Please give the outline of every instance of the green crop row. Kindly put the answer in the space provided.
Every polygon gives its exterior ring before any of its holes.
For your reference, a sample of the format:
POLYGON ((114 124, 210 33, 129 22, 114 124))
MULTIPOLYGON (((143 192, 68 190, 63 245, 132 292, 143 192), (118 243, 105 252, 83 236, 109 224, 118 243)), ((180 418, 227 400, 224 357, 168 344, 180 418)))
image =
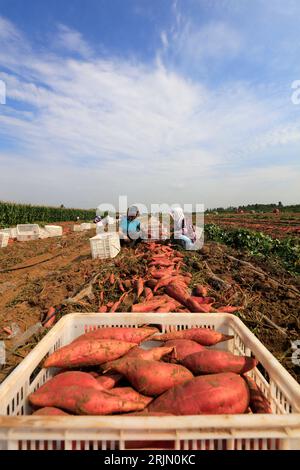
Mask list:
POLYGON ((28 223, 43 222, 47 223, 49 222, 72 221, 78 217, 82 220, 92 220, 95 216, 95 210, 72 209, 55 207, 37 206, 26 204, 21 204, 2 202, 0 200, 0 227, 2 228, 14 225, 28 223))
POLYGON ((300 274, 300 244, 298 239, 292 238, 286 238, 281 240, 272 238, 270 236, 260 232, 256 232, 246 229, 226 229, 214 224, 205 224, 205 237, 211 240, 220 242, 238 249, 245 249, 253 255, 263 255, 267 256, 272 255, 276 256, 283 260, 286 267, 293 272, 300 274))

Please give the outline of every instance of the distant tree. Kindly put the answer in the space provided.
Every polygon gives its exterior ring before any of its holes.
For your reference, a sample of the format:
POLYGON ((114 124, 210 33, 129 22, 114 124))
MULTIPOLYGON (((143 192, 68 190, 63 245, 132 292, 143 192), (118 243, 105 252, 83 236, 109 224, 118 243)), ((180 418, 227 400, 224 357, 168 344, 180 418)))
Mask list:
POLYGON ((61 210, 62 209, 65 207, 62 203, 60 206, 61 210))
POLYGON ((278 203, 278 207, 281 207, 282 209, 283 205, 281 201, 280 200, 278 203))

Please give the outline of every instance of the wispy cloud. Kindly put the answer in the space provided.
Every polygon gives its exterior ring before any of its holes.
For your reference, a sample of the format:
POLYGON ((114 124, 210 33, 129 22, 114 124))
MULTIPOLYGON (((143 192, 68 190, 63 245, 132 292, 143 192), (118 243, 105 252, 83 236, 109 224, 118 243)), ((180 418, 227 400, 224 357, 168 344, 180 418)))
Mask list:
POLYGON ((56 39, 56 44, 58 48, 65 49, 68 51, 74 52, 83 57, 88 58, 93 54, 92 48, 88 44, 83 38, 79 32, 74 30, 63 24, 58 24, 58 33, 56 39))

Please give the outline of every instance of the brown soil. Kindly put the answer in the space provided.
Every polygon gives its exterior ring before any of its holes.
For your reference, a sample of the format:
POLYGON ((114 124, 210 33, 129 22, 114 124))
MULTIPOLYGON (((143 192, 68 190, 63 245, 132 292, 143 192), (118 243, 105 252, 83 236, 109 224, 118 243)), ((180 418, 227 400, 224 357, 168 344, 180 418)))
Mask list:
MULTIPOLYGON (((89 238, 94 235, 94 231, 80 233, 66 232, 63 237, 20 243, 16 242, 4 249, 0 250, 0 270, 22 265, 42 262, 31 267, 0 273, 0 340, 4 340, 8 349, 11 344, 2 328, 10 326, 14 322, 19 326, 22 332, 37 322, 43 320, 51 306, 57 306, 83 289, 98 272, 100 276, 94 284, 93 294, 72 305, 63 305, 60 315, 76 311, 97 311, 100 304, 100 290, 104 292, 105 302, 118 300, 122 293, 116 284, 111 285, 107 277, 112 272, 124 280, 144 274, 146 266, 144 259, 136 257, 133 249, 123 248, 121 253, 117 258, 108 261, 92 260, 90 254, 89 238)), ((291 341, 300 339, 299 295, 279 284, 293 285, 300 291, 300 279, 287 273, 281 265, 274 262, 258 259, 216 243, 207 243, 200 252, 186 252, 185 261, 187 268, 193 275, 192 285, 199 283, 207 285, 209 289, 209 295, 216 299, 216 306, 230 305, 243 307, 238 314, 245 323, 290 372, 295 378, 300 379, 300 367, 293 364, 291 360, 291 341), (270 277, 259 276, 251 269, 228 259, 228 254, 250 262, 267 273, 270 277), (205 261, 215 274, 232 285, 232 288, 225 292, 222 286, 212 279, 205 265, 205 261), (261 312, 286 331, 287 337, 270 325, 260 316, 261 312)), ((33 337, 25 346, 21 346, 14 354, 9 354, 7 362, 0 370, 0 383, 35 345, 41 337, 33 337)), ((122 311, 130 311, 131 305, 135 299, 135 295, 132 291, 122 305, 122 311)), ((63 225, 68 230, 68 224, 63 225)))

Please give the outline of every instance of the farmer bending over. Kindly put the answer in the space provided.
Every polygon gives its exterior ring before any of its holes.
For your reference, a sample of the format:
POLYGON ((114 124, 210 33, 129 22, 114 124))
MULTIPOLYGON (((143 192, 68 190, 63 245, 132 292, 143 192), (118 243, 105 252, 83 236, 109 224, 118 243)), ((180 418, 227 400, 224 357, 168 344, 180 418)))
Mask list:
POLYGON ((129 244, 133 246, 140 241, 141 233, 141 224, 138 218, 140 214, 137 206, 130 206, 127 211, 127 215, 122 217, 120 221, 120 230, 122 237, 124 243, 129 244))

